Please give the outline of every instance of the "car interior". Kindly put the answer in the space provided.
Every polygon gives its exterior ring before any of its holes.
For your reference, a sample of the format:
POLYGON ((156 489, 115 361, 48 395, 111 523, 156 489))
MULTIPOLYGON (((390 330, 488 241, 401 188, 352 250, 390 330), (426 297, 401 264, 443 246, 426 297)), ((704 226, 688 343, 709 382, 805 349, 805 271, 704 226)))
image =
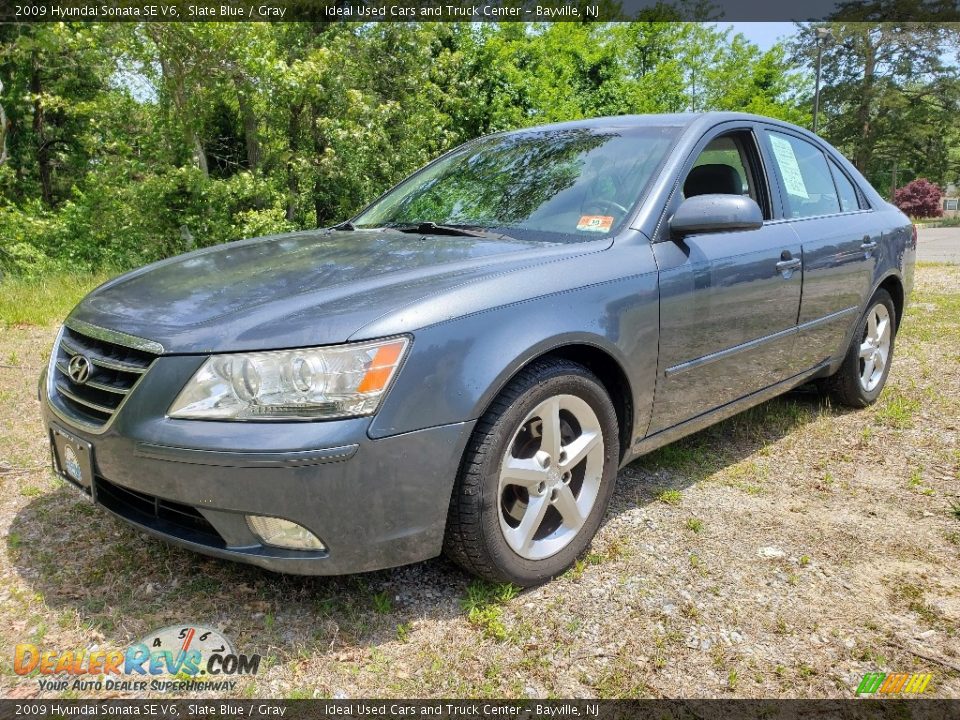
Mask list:
POLYGON ((770 219, 769 204, 761 185, 757 182, 759 161, 755 147, 748 133, 739 132, 715 137, 702 151, 685 179, 682 189, 683 198, 707 194, 722 194, 745 195, 755 200, 762 209, 765 219, 770 219))

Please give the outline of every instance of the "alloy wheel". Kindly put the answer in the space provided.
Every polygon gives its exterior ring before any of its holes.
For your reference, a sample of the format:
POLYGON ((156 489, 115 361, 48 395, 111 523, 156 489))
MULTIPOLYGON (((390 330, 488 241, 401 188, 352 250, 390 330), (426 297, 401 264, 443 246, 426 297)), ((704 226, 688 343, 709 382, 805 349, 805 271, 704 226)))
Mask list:
POLYGON ((892 332, 890 315, 886 306, 882 303, 878 303, 869 310, 859 353, 860 382, 864 391, 872 392, 882 380, 889 356, 891 345, 892 332))
POLYGON ((499 522, 506 542, 517 555, 529 560, 540 560, 558 553, 576 537, 592 510, 599 493, 604 463, 604 439, 599 419, 588 403, 575 395, 561 394, 545 399, 527 415, 514 435, 501 462, 498 488, 499 522))

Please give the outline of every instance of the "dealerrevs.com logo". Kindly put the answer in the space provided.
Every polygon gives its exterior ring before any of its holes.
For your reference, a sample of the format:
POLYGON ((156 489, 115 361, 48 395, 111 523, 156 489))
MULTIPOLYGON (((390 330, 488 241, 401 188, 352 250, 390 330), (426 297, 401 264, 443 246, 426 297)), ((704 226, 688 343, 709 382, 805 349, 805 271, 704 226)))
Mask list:
POLYGON ((232 691, 237 683, 232 677, 257 674, 261 655, 236 654, 230 641, 219 631, 194 624, 167 627, 151 633, 127 648, 63 651, 41 648, 33 644, 17 644, 14 653, 14 671, 19 676, 40 675, 37 679, 41 691, 116 691, 125 692, 166 691, 232 691))

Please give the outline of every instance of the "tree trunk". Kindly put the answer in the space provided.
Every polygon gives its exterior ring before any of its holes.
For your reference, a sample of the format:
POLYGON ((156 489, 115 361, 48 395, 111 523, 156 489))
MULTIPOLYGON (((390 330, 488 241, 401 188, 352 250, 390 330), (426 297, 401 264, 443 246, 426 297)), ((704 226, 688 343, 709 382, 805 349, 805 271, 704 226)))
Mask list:
POLYGON ((261 157, 261 151, 259 139, 259 123, 251 104, 250 99, 240 80, 236 78, 235 83, 238 95, 238 102, 244 129, 247 163, 248 169, 254 173, 259 168, 261 157))
POLYGON ((193 158, 195 163, 205 176, 209 176, 209 168, 208 161, 202 140, 191 123, 187 106, 184 76, 185 72, 181 64, 175 60, 171 63, 171 59, 165 56, 161 36, 155 33, 151 35, 158 50, 158 57, 164 84, 168 87, 173 104, 175 117, 174 121, 183 127, 191 146, 193 158))
POLYGON ((287 185, 287 195, 286 218, 289 222, 294 222, 296 218, 297 201, 299 194, 299 178, 296 171, 296 161, 300 148, 300 115, 303 109, 303 103, 291 105, 288 123, 288 146, 289 152, 286 165, 287 185))
MULTIPOLYGON (((3 165, 7 161, 8 157, 7 135, 9 128, 9 123, 2 104, 0 104, 0 165, 3 165)), ((3 88, 2 80, 0 83, 0 92, 2 92, 3 88)))
POLYGON ((30 83, 30 91, 34 98, 33 131, 36 147, 36 155, 42 198, 47 206, 52 206, 54 201, 52 182, 52 161, 46 136, 46 130, 43 101, 41 95, 43 90, 38 56, 34 53, 32 60, 30 83))
POLYGON ((204 176, 209 176, 209 170, 208 161, 202 141, 195 131, 191 129, 189 133, 193 149, 193 154, 194 160, 198 167, 203 172, 204 176))
POLYGON ((860 102, 857 111, 857 118, 860 134, 855 153, 854 164, 861 173, 866 173, 868 163, 872 155, 874 143, 872 121, 871 115, 874 97, 874 89, 876 65, 876 48, 873 43, 869 30, 864 30, 864 74, 861 89, 860 102))

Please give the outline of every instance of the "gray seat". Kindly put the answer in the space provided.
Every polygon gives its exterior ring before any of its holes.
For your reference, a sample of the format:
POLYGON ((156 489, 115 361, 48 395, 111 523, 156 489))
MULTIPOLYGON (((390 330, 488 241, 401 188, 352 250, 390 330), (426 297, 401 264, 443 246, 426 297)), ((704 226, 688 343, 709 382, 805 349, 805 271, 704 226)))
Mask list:
POLYGON ((693 168, 685 181, 683 191, 686 198, 698 195, 711 194, 726 194, 743 195, 743 185, 742 180, 737 170, 731 166, 723 164, 705 164, 693 168))

